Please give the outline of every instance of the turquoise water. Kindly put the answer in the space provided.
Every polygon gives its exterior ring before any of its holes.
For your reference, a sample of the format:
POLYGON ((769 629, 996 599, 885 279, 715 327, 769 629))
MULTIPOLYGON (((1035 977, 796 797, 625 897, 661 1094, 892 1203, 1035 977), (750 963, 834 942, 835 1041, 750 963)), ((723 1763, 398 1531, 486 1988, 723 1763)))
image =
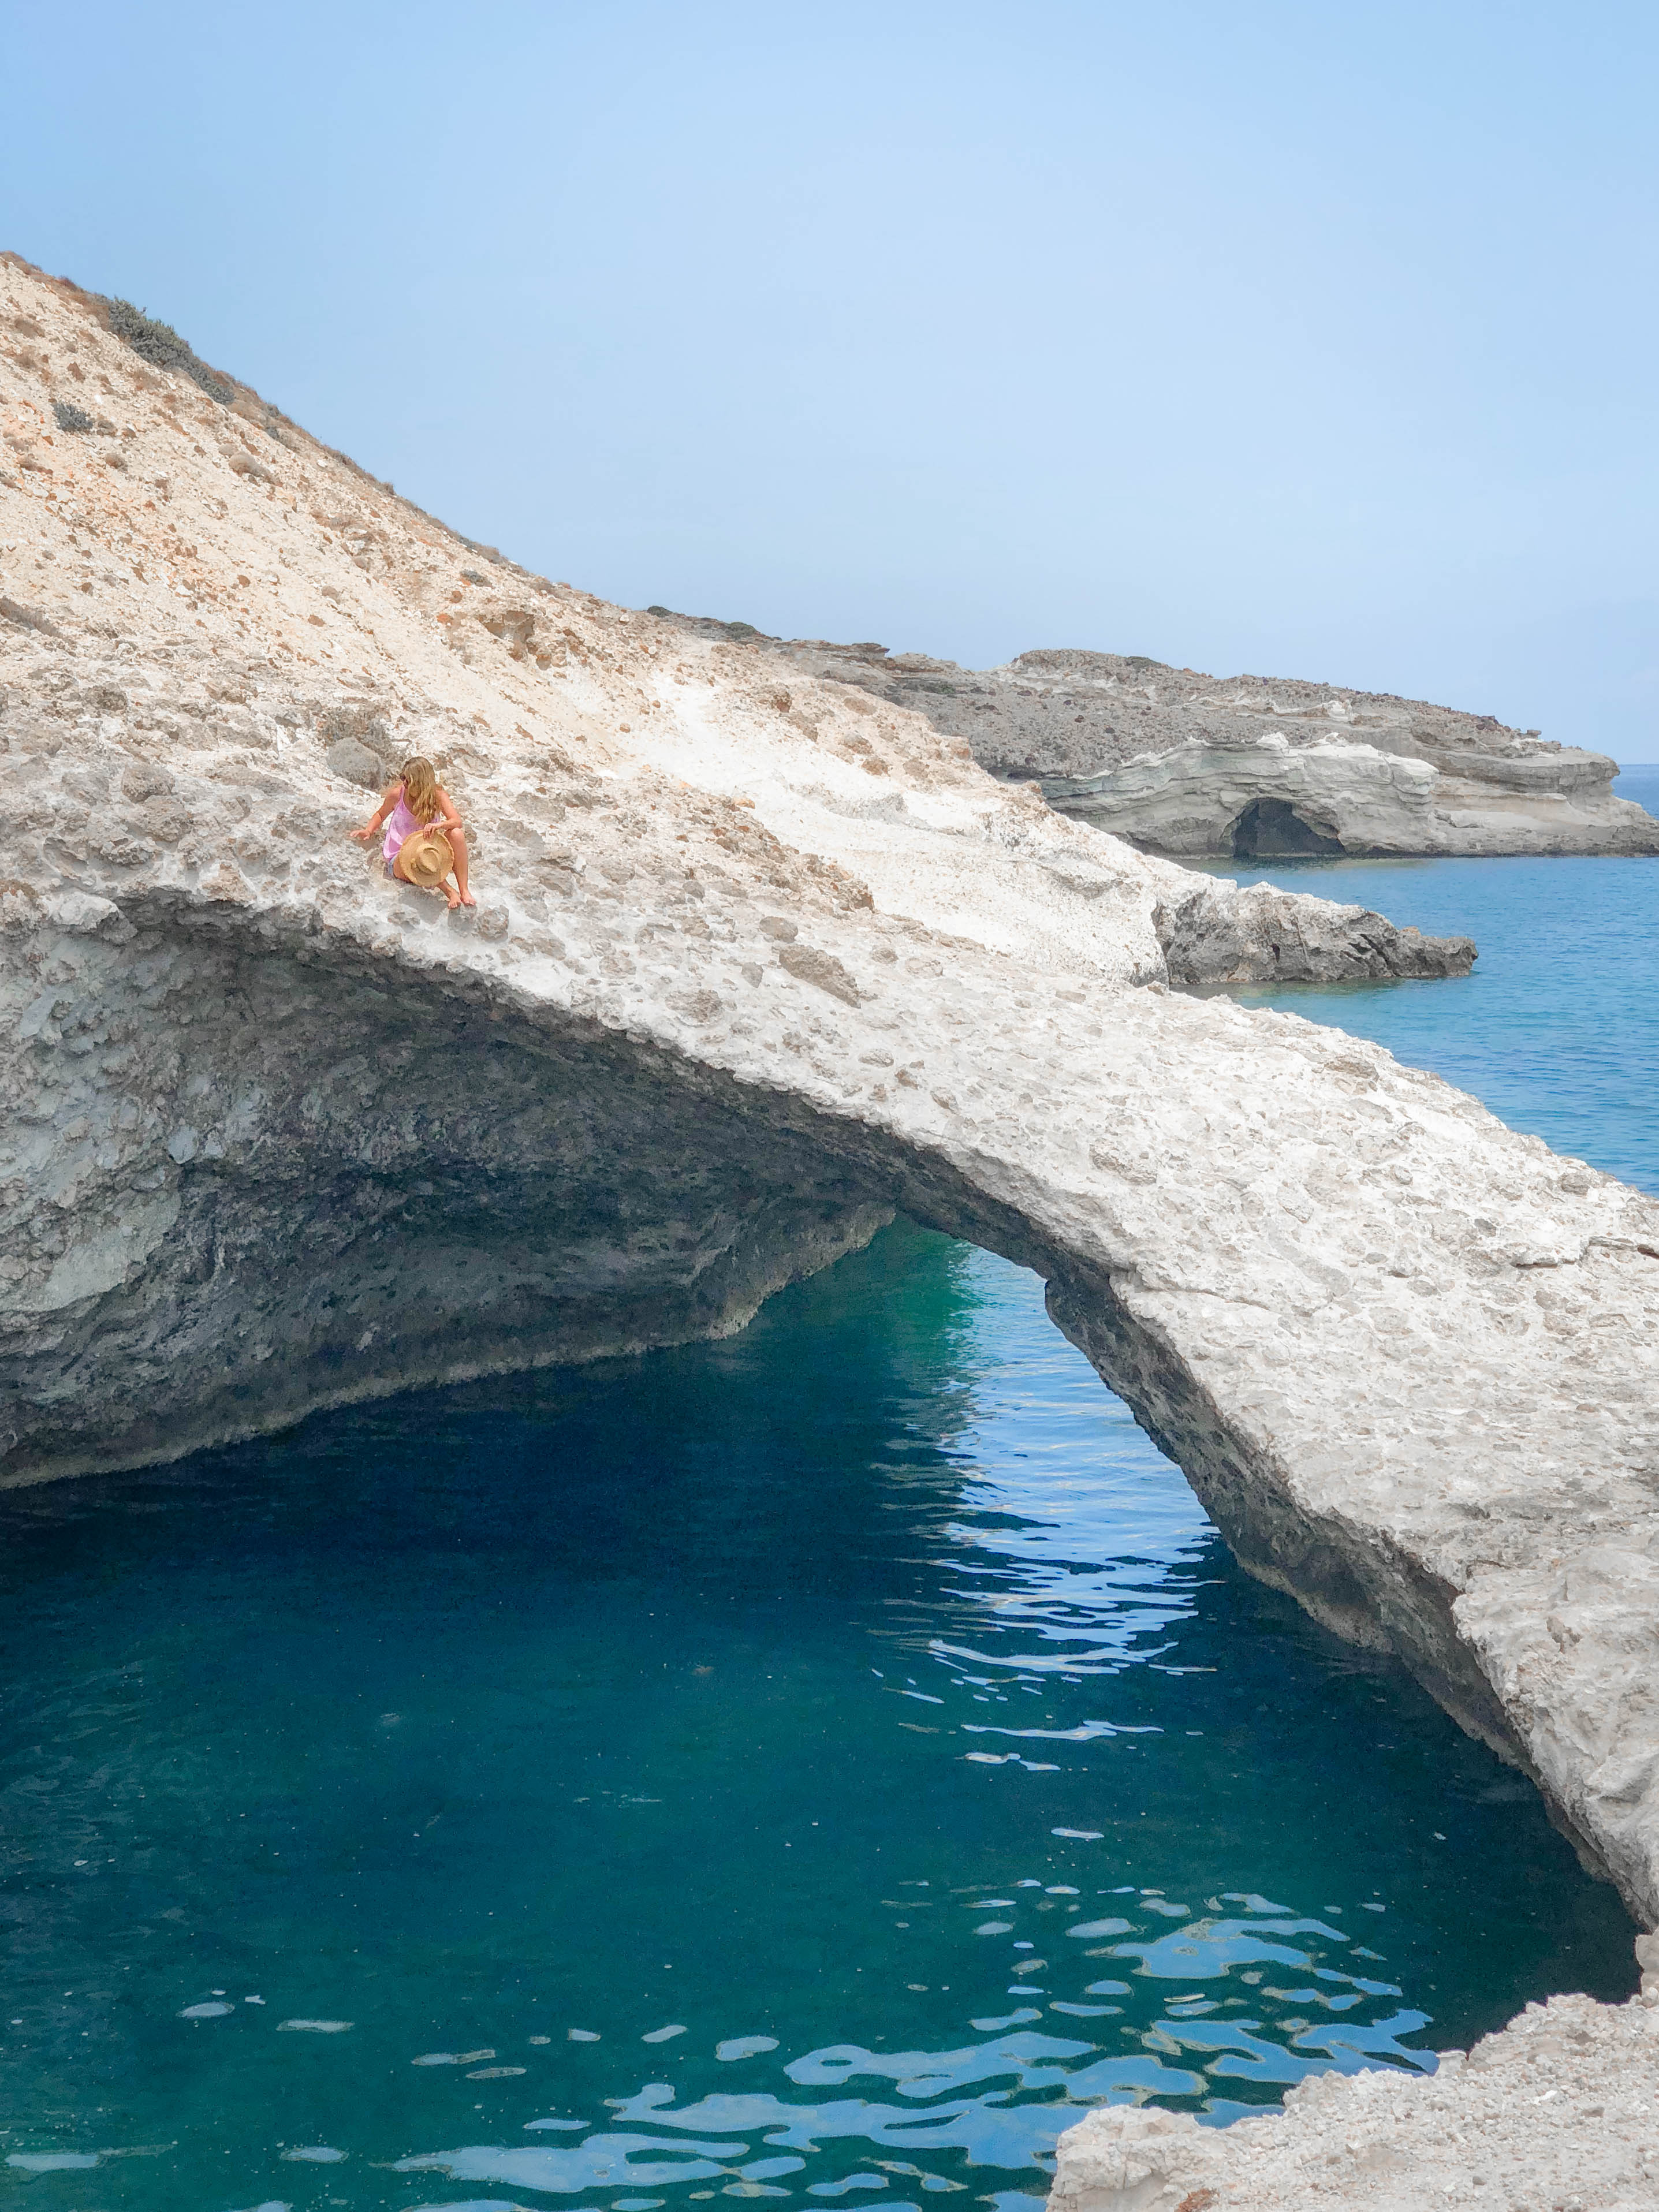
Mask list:
MULTIPOLYGON (((1551 1989, 1631 1990, 1630 1927, 1611 1890, 1586 1880, 1527 1787, 1458 1732, 1397 1670, 1341 1648, 1237 1571, 1184 1484, 1047 1322, 1034 1279, 985 1255, 902 1225, 825 1275, 783 1294, 740 1339, 574 1374, 545 1374, 321 1417, 281 1437, 126 1478, 52 1486, 0 1500, 0 1905, 9 1940, 0 2041, 0 2176, 50 2209, 567 2205, 629 2212, 737 2198, 910 2205, 954 2191, 1013 2212, 1041 2195, 1050 2145, 1085 2100, 1152 2095, 1221 2122, 1325 2066, 1420 2065, 1551 1989)), ((1380 905, 1449 901, 1484 945, 1475 983, 1340 994, 1350 1026, 1406 1024, 1416 1058, 1470 1057, 1463 1079, 1570 1149, 1659 1183, 1633 1103, 1652 1077, 1639 994, 1659 870, 1553 862, 1528 893, 1518 862, 1397 871, 1380 905), (1538 1053, 1503 1049, 1516 1008, 1537 1025, 1538 1053)))
MULTIPOLYGON (((1505 1121, 1642 1188, 1659 1191, 1659 1138, 1653 1109, 1659 1070, 1659 860, 1510 860, 1300 862, 1212 869, 1247 884, 1262 881, 1370 907, 1430 933, 1473 935, 1480 956, 1470 977, 1432 983, 1231 992, 1241 1003, 1277 1006, 1380 1042, 1407 1063, 1429 1068, 1479 1097, 1505 1121)), ((1624 774, 1617 789, 1659 813, 1659 768, 1624 774)))

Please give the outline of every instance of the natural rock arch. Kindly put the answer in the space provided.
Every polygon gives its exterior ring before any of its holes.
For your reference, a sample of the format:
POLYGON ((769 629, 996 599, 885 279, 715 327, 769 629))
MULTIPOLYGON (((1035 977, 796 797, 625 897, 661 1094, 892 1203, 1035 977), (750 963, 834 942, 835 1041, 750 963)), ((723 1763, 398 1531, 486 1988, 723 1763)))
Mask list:
MULTIPOLYGON (((40 603, 0 602, 0 1482, 137 1462, 403 1383, 733 1328, 772 1286, 848 1249, 893 1207, 1036 1267, 1056 1317, 1188 1474, 1244 1564, 1340 1633, 1398 1652, 1457 1717, 1534 1776, 1565 1829, 1644 1919, 1659 1919, 1659 1206, 1500 1125, 1473 1101, 1334 1030, 1171 991, 1181 981, 1467 972, 1472 945, 1428 941, 1356 908, 1231 888, 1142 855, 987 777, 929 722, 724 634, 706 639, 532 575, 414 510, 227 379, 214 393, 131 356, 98 302, 0 257, 0 303, 106 385, 120 448, 38 440, 53 399, 43 356, 14 362, 0 520, 40 603), (415 746, 435 754, 465 809, 484 905, 452 920, 345 842, 374 783, 415 746)), ((1394 809, 1427 806, 1427 766, 1357 748, 1394 809)), ((1279 742, 1285 775, 1353 780, 1354 762, 1279 742)), ((1227 769, 1253 781, 1220 820, 1264 789, 1259 744, 1227 769)))
POLYGON ((1460 1723, 1533 1775, 1589 1863, 1613 1875, 1639 1913, 1656 1915, 1655 1826, 1620 1735, 1650 1684, 1608 1693, 1659 1571, 1659 1553, 1627 1550, 1630 1527, 1659 1531, 1636 1469, 1621 1483, 1604 1409, 1586 1420, 1584 1362, 1651 1288, 1652 1208, 1504 1130, 1470 1102, 1368 1048, 1293 1020, 1140 991, 1099 1015, 1044 994, 1052 1038, 1039 1079, 1031 1055, 948 1053, 944 1036, 983 995, 933 984, 921 1002, 861 977, 855 1003, 817 991, 814 1066, 766 1066, 686 1024, 572 1004, 465 962, 418 964, 287 913, 152 896, 40 917, 58 978, 23 1017, 36 1097, 76 1085, 76 1127, 114 1152, 125 1107, 145 1102, 143 1141, 83 1176, 65 1249, 9 1302, 4 1369, 12 1480, 131 1463, 291 1419, 307 1407, 496 1369, 645 1348, 739 1328, 769 1291, 858 1245, 896 1210, 1040 1272, 1054 1318, 1191 1481, 1242 1562, 1343 1637, 1397 1653, 1460 1723), (1529 1383, 1516 1405, 1513 1342, 1483 1320, 1506 1279, 1573 1274, 1569 1326, 1558 1303, 1520 1320, 1529 1383), (927 1051, 926 1077, 847 1089, 831 1059, 900 1069, 900 1030, 927 1051), (1595 1492, 1562 1461, 1569 1404, 1595 1463, 1595 1492), (1394 1261, 1362 1283, 1363 1246, 1394 1261))

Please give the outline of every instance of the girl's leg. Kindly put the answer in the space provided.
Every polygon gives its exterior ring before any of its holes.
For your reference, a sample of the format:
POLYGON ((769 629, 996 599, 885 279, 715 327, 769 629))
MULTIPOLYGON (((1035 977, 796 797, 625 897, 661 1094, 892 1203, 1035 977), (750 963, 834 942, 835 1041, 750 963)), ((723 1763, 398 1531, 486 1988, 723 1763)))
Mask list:
POLYGON ((464 829, 459 825, 446 831, 454 855, 454 877, 459 892, 459 903, 466 906, 474 906, 476 902, 468 887, 468 860, 466 839, 464 829))

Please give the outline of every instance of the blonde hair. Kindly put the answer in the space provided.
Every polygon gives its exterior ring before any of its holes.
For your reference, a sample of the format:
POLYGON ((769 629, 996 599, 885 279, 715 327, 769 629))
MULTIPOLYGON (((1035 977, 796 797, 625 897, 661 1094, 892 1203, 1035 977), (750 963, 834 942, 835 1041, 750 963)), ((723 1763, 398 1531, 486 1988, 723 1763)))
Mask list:
POLYGON ((436 771, 431 761, 424 757, 416 756, 405 760, 400 770, 402 796, 410 812, 422 823, 430 823, 439 813, 436 771))

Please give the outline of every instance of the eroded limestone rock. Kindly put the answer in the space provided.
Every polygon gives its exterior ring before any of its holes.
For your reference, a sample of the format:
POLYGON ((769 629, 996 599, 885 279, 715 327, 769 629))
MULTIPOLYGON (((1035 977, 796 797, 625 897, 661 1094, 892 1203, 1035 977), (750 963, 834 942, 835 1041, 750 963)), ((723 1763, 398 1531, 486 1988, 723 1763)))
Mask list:
POLYGON ((1279 731, 1238 744, 1196 743, 1087 776, 1044 780, 1043 793, 1058 810, 1158 852, 1189 858, 1224 856, 1246 860, 1340 855, 1659 854, 1659 820, 1610 788, 1616 764, 1601 755, 1572 754, 1511 757, 1442 752, 1458 771, 1339 737, 1297 746, 1279 731))
POLYGON ((83 296, 0 262, 0 316, 26 313, 47 335, 4 389, 3 523, 5 596, 51 625, 0 618, 0 1018, 12 1043, 0 1067, 0 1480, 123 1465, 284 1421, 307 1406, 506 1364, 633 1348, 737 1326, 772 1285, 835 1257, 896 1208, 1039 1270, 1057 1318, 1188 1475, 1243 1562, 1342 1634, 1395 1650, 1460 1719, 1536 1780, 1561 1824, 1645 1920, 1659 1919, 1659 1516, 1654 1474, 1659 1206, 1502 1126, 1474 1101, 1335 1031, 1170 991, 1171 977, 1425 971, 1468 962, 1352 908, 1237 892, 1057 817, 1030 789, 1000 787, 927 720, 736 644, 605 606, 457 538, 241 393, 229 402, 133 358, 83 296), (369 809, 347 740, 379 760, 434 753, 469 823, 479 906, 462 915, 391 882, 346 835, 369 809), (65 383, 98 392, 123 463, 47 427, 65 383))

